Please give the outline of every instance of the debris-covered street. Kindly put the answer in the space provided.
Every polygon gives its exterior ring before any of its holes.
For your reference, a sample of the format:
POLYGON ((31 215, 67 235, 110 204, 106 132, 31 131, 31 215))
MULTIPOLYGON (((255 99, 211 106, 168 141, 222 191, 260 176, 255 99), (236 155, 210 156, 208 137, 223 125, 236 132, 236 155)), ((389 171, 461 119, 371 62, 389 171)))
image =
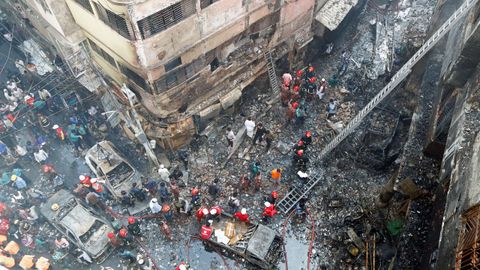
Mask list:
MULTIPOLYGON (((76 66, 53 55, 37 37, 0 13, 1 34, 0 47, 0 82, 5 85, 0 103, 2 118, 0 128, 0 246, 0 269, 151 269, 199 270, 208 269, 424 269, 434 259, 422 258, 421 249, 432 251, 437 242, 445 195, 437 181, 441 162, 423 154, 414 134, 429 132, 419 119, 419 103, 431 109, 433 103, 425 98, 415 74, 399 84, 398 89, 370 112, 356 129, 325 158, 319 159, 320 153, 377 94, 424 43, 433 30, 433 16, 438 4, 436 0, 360 0, 337 28, 321 38, 314 38, 296 61, 279 46, 267 53, 266 42, 256 42, 254 48, 247 47, 248 60, 265 56, 267 62, 259 76, 241 92, 238 100, 207 121, 196 119, 182 124, 198 131, 189 143, 181 147, 156 141, 144 130, 145 122, 154 118, 139 104, 154 96, 141 95, 128 83, 102 92, 103 97, 81 85, 74 75, 76 66), (288 197, 300 191, 297 199, 288 205, 288 197), (318 183, 310 189, 307 183, 318 178, 318 183)), ((106 57, 107 52, 87 38, 90 48, 123 71, 123 62, 106 57)), ((143 17, 138 24, 143 39, 157 28, 141 28, 143 17)), ((226 64, 211 56, 210 71, 226 64)), ((203 9, 213 3, 201 0, 197 5, 203 9)), ((171 118, 152 121, 168 126, 171 118)), ((90 1, 77 1, 93 10, 90 1)), ((188 115, 183 105, 176 113, 188 115)), ((180 11, 186 13, 190 7, 184 3, 180 11)), ((176 104, 174 97, 163 98, 176 104)), ((21 21, 29 26, 28 18, 21 21)))

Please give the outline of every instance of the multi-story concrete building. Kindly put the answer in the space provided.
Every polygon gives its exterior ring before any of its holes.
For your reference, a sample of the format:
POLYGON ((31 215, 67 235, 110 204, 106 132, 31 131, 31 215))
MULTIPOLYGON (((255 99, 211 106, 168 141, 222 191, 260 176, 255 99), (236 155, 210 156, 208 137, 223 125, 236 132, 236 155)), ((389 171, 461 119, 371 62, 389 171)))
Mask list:
POLYGON ((134 91, 139 101, 138 111, 143 116, 142 123, 149 138, 156 139, 163 147, 175 149, 188 142, 199 126, 228 108, 240 98, 243 89, 267 70, 263 52, 270 50, 276 59, 288 54, 291 63, 299 59, 305 46, 312 40, 314 32, 318 35, 336 28, 358 0, 158 0, 29 0, 22 4, 37 12, 36 16, 42 17, 44 24, 35 27, 57 34, 43 33, 54 37, 53 43, 60 41, 70 44, 73 51, 78 47, 88 47, 95 63, 112 84, 113 89, 120 94, 120 87, 124 82, 134 91), (316 25, 316 31, 312 31, 312 25, 316 25))

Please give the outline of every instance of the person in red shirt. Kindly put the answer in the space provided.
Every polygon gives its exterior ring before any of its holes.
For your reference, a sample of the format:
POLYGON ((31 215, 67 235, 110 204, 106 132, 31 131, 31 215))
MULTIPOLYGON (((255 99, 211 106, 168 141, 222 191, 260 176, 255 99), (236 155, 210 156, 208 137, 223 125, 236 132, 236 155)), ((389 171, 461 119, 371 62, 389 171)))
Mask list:
POLYGON ((247 223, 250 223, 249 219, 249 215, 247 213, 245 208, 242 208, 240 212, 236 212, 233 216, 233 217, 238 219, 247 223))
POLYGON ((198 222, 200 223, 203 217, 204 217, 209 214, 209 212, 207 208, 203 206, 199 208, 196 213, 196 217, 198 222))
POLYGON ((263 219, 265 223, 268 223, 271 217, 272 218, 277 212, 274 206, 274 205, 268 202, 266 202, 264 203, 265 207, 264 210, 262 214, 263 219))
POLYGON ((210 213, 210 219, 220 220, 219 219, 222 212, 222 209, 218 206, 213 206, 212 208, 211 206, 210 213))
POLYGON ((188 266, 189 265, 183 262, 181 262, 176 268, 175 270, 186 270, 191 268, 188 266))
POLYGON ((56 136, 62 141, 66 140, 65 139, 65 133, 62 128, 55 124, 52 128, 56 132, 56 136))
POLYGON ((209 239, 211 236, 213 231, 213 227, 212 229, 211 225, 213 222, 212 220, 208 220, 207 224, 203 225, 202 225, 201 229, 201 233, 200 234, 202 239, 205 240, 209 239))
POLYGON ((79 176, 80 184, 81 184, 88 188, 90 188, 92 185, 91 181, 91 177, 87 175, 81 175, 79 176))

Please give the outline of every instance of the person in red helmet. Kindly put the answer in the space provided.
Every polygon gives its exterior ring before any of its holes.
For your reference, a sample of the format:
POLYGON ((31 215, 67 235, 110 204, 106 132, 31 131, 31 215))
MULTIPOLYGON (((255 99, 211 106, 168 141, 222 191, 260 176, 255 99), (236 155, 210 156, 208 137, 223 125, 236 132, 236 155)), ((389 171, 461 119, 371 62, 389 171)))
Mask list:
POLYGON ((265 201, 269 202, 269 203, 274 205, 275 204, 277 199, 278 199, 278 192, 274 190, 275 191, 272 191, 269 197, 267 197, 265 201))
POLYGON ((298 170, 305 172, 306 170, 307 163, 309 162, 308 158, 304 155, 304 150, 298 150, 293 157, 293 166, 298 170))
POLYGON ((296 143, 298 144, 295 144, 293 148, 294 152, 298 152, 300 150, 306 151, 304 150, 306 150, 306 146, 304 142, 301 140, 300 140, 296 143))
POLYGON ((313 77, 315 77, 315 68, 313 66, 309 65, 307 69, 306 74, 305 74, 307 79, 309 79, 313 77))
POLYGON ((122 241, 125 241, 129 246, 131 242, 132 244, 133 239, 131 235, 129 234, 127 229, 125 228, 121 228, 118 233, 119 237, 122 241))
POLYGON ((209 239, 211 237, 213 230, 213 228, 211 226, 213 222, 213 220, 208 220, 206 224, 202 225, 200 234, 202 239, 205 240, 209 239))
POLYGON ((128 219, 128 223, 127 228, 130 233, 135 236, 141 236, 141 230, 139 224, 139 222, 133 217, 129 217, 128 219))
POLYGON ((248 216, 247 212, 245 208, 242 208, 240 212, 238 212, 234 213, 233 217, 238 219, 244 222, 249 223, 250 223, 249 218, 249 214, 248 216))
POLYGON ((197 187, 193 187, 195 188, 192 188, 191 193, 191 204, 195 205, 199 205, 201 200, 200 199, 201 197, 199 189, 197 187))
POLYGON ((80 184, 81 184, 86 187, 89 188, 92 186, 91 179, 91 177, 87 175, 80 175, 79 178, 80 184))
POLYGON ((296 74, 296 78, 299 82, 300 79, 301 81, 304 71, 301 69, 297 71, 296 74))
POLYGON ((310 145, 311 143, 312 145, 312 132, 310 131, 306 131, 305 135, 303 136, 302 136, 301 140, 304 144, 306 146, 310 145))
POLYGON ((265 207, 264 210, 262 214, 263 220, 265 223, 269 223, 270 220, 277 212, 275 208, 274 204, 268 203, 270 202, 266 202, 264 203, 265 207))
POLYGON ((120 246, 122 245, 122 241, 116 236, 114 232, 109 232, 107 235, 107 236, 109 240, 110 245, 115 248, 120 246))
POLYGON ((197 221, 200 223, 203 218, 206 217, 209 213, 209 209, 204 206, 202 206, 197 210, 196 215, 197 221))

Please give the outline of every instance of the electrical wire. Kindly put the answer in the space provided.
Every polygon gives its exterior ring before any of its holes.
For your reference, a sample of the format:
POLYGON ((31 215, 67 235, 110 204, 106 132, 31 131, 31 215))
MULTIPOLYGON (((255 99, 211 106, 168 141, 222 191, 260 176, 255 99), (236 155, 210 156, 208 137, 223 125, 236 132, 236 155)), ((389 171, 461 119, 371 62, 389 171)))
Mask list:
MULTIPOLYGON (((12 41, 8 43, 10 43, 8 54, 4 64, 3 65, 0 71, 0 74, 2 74, 6 66, 8 61, 10 58, 10 56, 13 44, 13 34, 11 34, 12 36, 12 41)), ((14 28, 12 25, 12 32, 10 33, 13 33, 14 28)))

